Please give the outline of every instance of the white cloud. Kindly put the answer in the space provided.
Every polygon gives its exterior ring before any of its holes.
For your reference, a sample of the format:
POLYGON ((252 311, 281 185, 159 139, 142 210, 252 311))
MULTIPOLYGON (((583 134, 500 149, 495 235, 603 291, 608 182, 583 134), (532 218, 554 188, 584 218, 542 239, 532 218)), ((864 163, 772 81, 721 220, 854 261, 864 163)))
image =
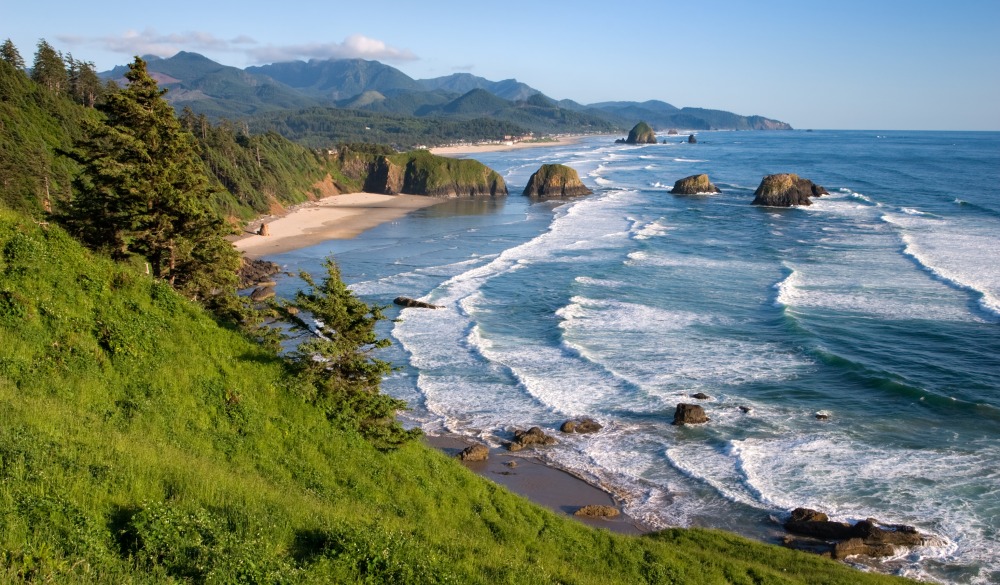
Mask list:
POLYGON ((399 49, 389 46, 383 41, 357 34, 347 37, 342 43, 307 43, 295 45, 270 45, 249 49, 247 52, 252 58, 261 63, 287 61, 299 59, 335 59, 360 58, 384 61, 410 61, 419 59, 416 55, 407 49, 399 49))
POLYGON ((262 45, 252 37, 241 35, 231 39, 222 39, 208 32, 198 31, 162 34, 151 28, 141 31, 129 30, 119 36, 87 37, 75 35, 65 35, 57 37, 59 41, 72 46, 97 46, 105 50, 128 55, 155 55, 161 57, 170 57, 181 51, 204 53, 231 53, 242 54, 251 62, 264 63, 302 59, 328 59, 361 58, 385 61, 411 61, 419 58, 409 50, 392 47, 383 41, 358 34, 347 37, 343 42, 309 43, 290 45, 262 45))

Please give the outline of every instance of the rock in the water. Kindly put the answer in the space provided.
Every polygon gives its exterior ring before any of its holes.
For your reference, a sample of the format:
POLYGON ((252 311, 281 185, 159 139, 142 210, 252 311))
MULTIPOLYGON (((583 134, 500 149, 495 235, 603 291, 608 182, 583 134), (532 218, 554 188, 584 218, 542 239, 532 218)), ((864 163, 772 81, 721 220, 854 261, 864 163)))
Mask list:
POLYGON ((405 307, 412 308, 417 308, 438 309, 440 306, 403 296, 399 296, 394 299, 394 304, 405 307))
POLYGON ((657 142, 656 136, 654 131, 645 121, 641 121, 633 127, 625 141, 628 144, 656 144, 657 142))
POLYGON ((668 130, 667 134, 670 135, 678 135, 679 133, 677 129, 674 129, 672 128, 668 130))
POLYGON ((270 286, 263 286, 255 289, 250 295, 250 299, 253 301, 258 302, 266 300, 275 296, 275 291, 274 287, 270 286))
POLYGON ((699 400, 707 400, 711 398, 710 396, 704 393, 700 392, 697 393, 693 394, 692 393, 691 397, 699 400))
POLYGON ((706 423, 710 420, 706 415, 704 410, 700 405, 682 403, 677 405, 673 421, 673 425, 694 424, 706 423))
POLYGON ((241 263, 238 273, 239 283, 239 289, 245 289, 255 285, 261 286, 268 281, 268 277, 281 271, 281 267, 277 264, 273 262, 263 260, 251 259, 243 257, 241 263))
POLYGON ((671 193, 678 195, 689 195, 715 193, 721 192, 715 185, 711 183, 707 174, 700 174, 687 177, 676 181, 671 193))
POLYGON ((738 407, 740 411, 748 415, 751 411, 752 413, 752 408, 748 406, 742 405, 738 407))
POLYGON ((508 446, 509 451, 519 451, 529 446, 538 445, 552 445, 558 443, 555 439, 545 434, 540 428, 536 426, 527 431, 517 430, 514 433, 514 438, 508 446))
POLYGON ((567 420, 561 425, 560 431, 566 433, 593 433, 599 431, 603 426, 590 418, 585 417, 585 418, 567 420))
POLYGON ((891 525, 881 525, 874 519, 863 520, 853 525, 843 522, 831 522, 826 514, 807 508, 797 508, 792 513, 790 518, 783 526, 790 532, 816 540, 804 543, 795 539, 788 539, 786 543, 797 548, 801 548, 840 559, 850 556, 860 555, 871 556, 889 556, 895 554, 894 547, 901 546, 911 547, 922 545, 927 538, 911 526, 891 525))
POLYGON ((614 518, 620 515, 620 511, 616 507, 607 505, 587 505, 577 510, 574 515, 582 517, 595 518, 614 518))
POLYGON ((523 195, 539 197, 570 197, 593 194, 591 190, 584 185, 580 179, 576 170, 565 165, 557 164, 544 164, 531 176, 527 185, 524 190, 523 195))
POLYGON ((696 135, 690 134, 687 140, 688 143, 692 144, 697 143, 697 140, 695 136, 696 135))
POLYGON ((477 161, 470 159, 457 159, 433 155, 424 149, 391 155, 379 155, 368 166, 364 184, 364 191, 386 194, 402 193, 443 197, 484 196, 505 196, 508 192, 503 178, 496 172, 477 161))
POLYGON ((794 174, 784 174, 766 175, 755 192, 755 198, 751 204, 756 205, 779 207, 789 207, 795 205, 811 205, 810 197, 815 197, 828 194, 826 189, 794 174))
POLYGON ((489 453, 489 448, 485 445, 479 444, 477 443, 465 448, 458 456, 461 460, 473 462, 484 461, 488 459, 489 453))
POLYGON ((830 418, 830 414, 828 412, 824 411, 819 411, 814 414, 814 415, 817 420, 827 420, 830 418))

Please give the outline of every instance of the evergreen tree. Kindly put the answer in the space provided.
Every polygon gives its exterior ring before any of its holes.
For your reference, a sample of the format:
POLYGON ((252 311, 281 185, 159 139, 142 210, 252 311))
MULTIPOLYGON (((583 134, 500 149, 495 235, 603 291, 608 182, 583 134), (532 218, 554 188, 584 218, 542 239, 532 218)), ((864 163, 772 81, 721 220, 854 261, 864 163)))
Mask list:
POLYGON ((149 263, 153 276, 163 279, 193 298, 207 299, 233 292, 240 255, 222 238, 228 231, 225 224, 210 208, 208 182, 193 137, 181 127, 171 107, 162 97, 164 92, 149 75, 144 61, 136 56, 125 77, 130 82, 126 88, 110 95, 98 108, 105 116, 104 120, 87 126, 87 136, 77 144, 74 156, 83 169, 75 184, 75 197, 66 222, 84 241, 94 247, 106 249, 118 258, 141 256, 149 263))
POLYGON ((65 59, 68 72, 69 92, 74 101, 88 107, 94 107, 105 92, 104 84, 97 75, 94 63, 85 61, 75 61, 70 53, 65 59))
POLYGON ((0 46, 0 59, 12 65, 17 69, 24 72, 25 67, 25 63, 16 47, 8 37, 0 46))
POLYGON ((31 75, 32 80, 53 92, 63 92, 68 90, 68 74, 62 56, 50 45, 43 38, 38 43, 31 75))
POLYGON ((395 419, 395 413, 406 406, 404 402, 379 392, 381 378, 391 372, 391 364, 373 357, 373 352, 390 344, 389 340, 378 336, 375 330, 377 323, 385 319, 382 306, 369 306, 353 294, 342 280, 338 266, 331 258, 323 263, 328 275, 318 286, 307 272, 299 275, 311 289, 307 292, 299 291, 294 299, 277 306, 278 311, 294 330, 309 337, 288 355, 303 381, 316 391, 313 401, 327 407, 329 417, 334 421, 357 426, 360 432, 378 446, 384 448, 394 447, 418 435, 420 430, 405 431, 395 419))

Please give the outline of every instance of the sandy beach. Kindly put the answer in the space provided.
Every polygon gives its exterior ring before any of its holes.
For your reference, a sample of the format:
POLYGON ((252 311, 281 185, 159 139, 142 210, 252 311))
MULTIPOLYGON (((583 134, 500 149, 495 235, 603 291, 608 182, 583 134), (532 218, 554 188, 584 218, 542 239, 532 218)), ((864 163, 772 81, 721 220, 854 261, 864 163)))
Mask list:
MULTIPOLYGON (((604 519, 573 516, 576 511, 587 505, 600 505, 613 506, 621 510, 621 504, 608 492, 563 470, 547 465, 537 457, 521 454, 515 455, 503 449, 491 448, 488 460, 481 462, 462 462, 470 470, 508 489, 560 514, 564 514, 591 526, 625 534, 637 535, 651 531, 639 522, 623 513, 616 518, 604 519)), ((426 436, 425 443, 451 456, 456 456, 472 443, 462 437, 452 436, 426 436)))
POLYGON ((559 137, 552 141, 520 142, 509 144, 468 144, 434 147, 428 150, 433 154, 450 157, 462 157, 473 156, 478 153, 497 152, 533 148, 571 145, 580 141, 586 135, 568 135, 559 137))
POLYGON ((366 230, 399 218, 414 210, 440 203, 446 199, 414 195, 388 195, 369 193, 353 193, 332 196, 297 206, 284 216, 269 216, 250 224, 245 235, 234 241, 234 246, 248 257, 254 258, 283 253, 317 244, 330 239, 351 239, 366 230), (268 235, 264 236, 254 233, 261 224, 266 224, 268 235))

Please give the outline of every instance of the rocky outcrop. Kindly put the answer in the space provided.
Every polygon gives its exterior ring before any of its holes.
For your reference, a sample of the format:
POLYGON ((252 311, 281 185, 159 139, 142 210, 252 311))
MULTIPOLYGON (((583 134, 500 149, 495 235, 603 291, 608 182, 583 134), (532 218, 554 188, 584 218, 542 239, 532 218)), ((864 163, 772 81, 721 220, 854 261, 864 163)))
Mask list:
POLYGON ((409 308, 415 308, 438 309, 440 306, 403 296, 399 296, 394 299, 394 304, 409 308))
POLYGON ((633 127, 625 141, 628 144, 656 144, 657 142, 656 135, 653 129, 644 121, 641 121, 633 127))
POLYGON ((536 172, 532 174, 522 194, 535 197, 572 197, 592 194, 591 190, 584 185, 580 179, 576 170, 565 165, 557 164, 544 164, 536 172))
POLYGON ((591 518, 614 518, 620 515, 620 511, 616 507, 607 505, 588 505, 580 508, 574 513, 575 516, 591 518))
MULTIPOLYGON (((241 261, 241 265, 238 271, 239 289, 246 289, 254 286, 258 286, 269 281, 269 277, 281 271, 281 267, 276 263, 264 260, 260 260, 243 257, 241 261)), ((269 283, 272 287, 274 283, 269 283)))
POLYGON ((594 420, 585 416, 584 418, 565 420, 560 429, 562 433, 577 433, 584 434, 597 432, 602 429, 602 426, 594 420))
POLYGON ((705 393, 699 392, 698 393, 692 394, 691 397, 696 399, 699 400, 709 400, 711 397, 705 393))
POLYGON ((689 144, 693 144, 697 143, 697 139, 696 139, 695 135, 691 134, 688 138, 687 141, 689 144))
POLYGON ((458 159, 436 156, 424 149, 392 155, 377 155, 369 165, 364 183, 364 191, 385 194, 397 194, 402 193, 440 197, 493 197, 508 195, 506 184, 500 175, 480 162, 470 159, 458 159))
POLYGON ((721 192, 715 185, 711 183, 707 174, 700 174, 687 177, 676 181, 671 193, 678 195, 689 195, 719 193, 721 192))
POLYGON ((458 454, 458 458, 463 461, 475 462, 486 461, 489 455, 489 448, 485 445, 476 443, 466 448, 458 454))
POLYGON ((252 291, 250 298, 252 301, 259 302, 275 297, 276 294, 273 286, 261 286, 252 291))
POLYGON ((801 178, 797 175, 788 173, 765 176, 755 192, 755 198, 751 204, 756 205, 778 207, 789 207, 795 205, 811 205, 810 197, 816 197, 828 194, 827 190, 807 179, 801 178))
POLYGON ((706 423, 710 420, 706 415, 704 409, 698 405, 681 403, 677 405, 672 424, 677 425, 706 423))
POLYGON ((545 434, 540 428, 536 426, 527 431, 517 430, 514 433, 514 438, 508 445, 509 451, 519 451, 527 447, 536 445, 543 446, 556 444, 558 442, 553 438, 545 434))
POLYGON ((817 553, 837 559, 858 555, 871 556, 894 556, 896 547, 910 547, 922 545, 929 537, 919 533, 914 527, 902 525, 883 525, 874 519, 863 520, 853 525, 845 522, 831 522, 826 514, 807 508, 796 508, 784 525, 785 529, 794 534, 806 537, 806 540, 793 537, 786 538, 784 542, 788 546, 817 553))

